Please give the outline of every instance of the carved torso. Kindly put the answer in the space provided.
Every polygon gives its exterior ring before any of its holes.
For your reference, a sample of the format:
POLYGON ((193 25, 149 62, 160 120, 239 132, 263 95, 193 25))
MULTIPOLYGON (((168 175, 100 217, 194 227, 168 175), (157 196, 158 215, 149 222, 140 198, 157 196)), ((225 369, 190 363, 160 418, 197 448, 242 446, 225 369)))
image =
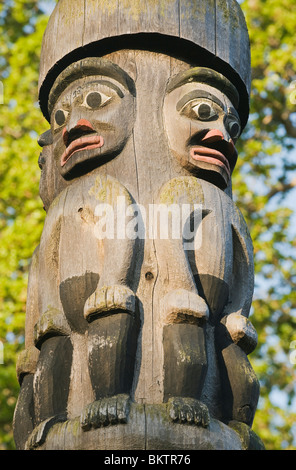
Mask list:
POLYGON ((231 176, 237 157, 234 143, 240 132, 240 120, 234 104, 237 95, 220 74, 213 75, 210 85, 205 83, 204 70, 164 54, 137 50, 128 50, 110 54, 100 59, 90 58, 65 70, 50 94, 51 131, 42 144, 40 194, 47 212, 43 233, 31 266, 26 331, 26 350, 30 351, 20 367, 20 377, 26 377, 22 401, 34 409, 34 419, 23 408, 19 416, 31 422, 26 429, 29 447, 42 445, 51 422, 79 419, 83 432, 109 425, 128 422, 129 404, 168 406, 168 414, 177 422, 191 421, 207 429, 210 417, 227 422, 234 419, 251 425, 257 400, 257 384, 246 355, 254 345, 249 337, 242 346, 231 338, 230 319, 236 324, 248 316, 253 292, 253 270, 252 243, 244 220, 231 198, 231 176), (237 360, 250 372, 250 380, 232 367, 237 360), (236 392, 234 401, 227 400, 235 382, 241 391, 236 392))

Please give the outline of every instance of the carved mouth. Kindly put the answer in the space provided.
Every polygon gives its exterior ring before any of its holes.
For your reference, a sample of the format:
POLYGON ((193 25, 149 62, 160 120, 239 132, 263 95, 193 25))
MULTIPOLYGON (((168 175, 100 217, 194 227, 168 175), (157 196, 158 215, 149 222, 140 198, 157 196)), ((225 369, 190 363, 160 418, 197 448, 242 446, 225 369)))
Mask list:
POLYGON ((190 149, 190 155, 193 160, 201 161, 219 166, 225 170, 229 178, 231 174, 230 165, 228 160, 223 153, 215 149, 201 146, 197 146, 190 149))
POLYGON ((231 177, 231 173, 236 161, 237 155, 236 149, 232 140, 228 142, 224 139, 223 135, 220 131, 213 129, 205 133, 203 137, 197 136, 191 141, 190 152, 190 156, 193 160, 208 163, 222 168, 226 173, 229 179, 231 177))
POLYGON ((72 156, 76 153, 83 150, 87 150, 100 148, 104 145, 104 141, 103 137, 96 134, 89 135, 83 136, 71 142, 64 152, 61 158, 61 166, 63 167, 72 156))

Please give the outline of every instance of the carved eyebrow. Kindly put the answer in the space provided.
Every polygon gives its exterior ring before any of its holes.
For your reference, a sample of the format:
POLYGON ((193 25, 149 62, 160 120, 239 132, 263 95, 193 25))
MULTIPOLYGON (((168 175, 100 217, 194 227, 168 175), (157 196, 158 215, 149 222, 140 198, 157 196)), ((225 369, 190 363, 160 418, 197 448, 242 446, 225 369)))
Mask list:
POLYGON ((185 84, 194 82, 198 83, 202 83, 210 86, 217 89, 226 95, 230 100, 236 109, 238 108, 239 104, 239 96, 238 92, 235 87, 226 77, 219 73, 211 69, 204 67, 194 67, 196 68, 189 69, 171 77, 168 82, 167 86, 166 93, 170 93, 175 89, 185 84))
POLYGON ((187 94, 179 100, 176 106, 177 111, 179 111, 183 108, 185 104, 197 98, 205 98, 210 100, 216 103, 221 109, 225 111, 225 107, 223 104, 217 97, 210 93, 206 91, 202 90, 193 90, 187 94))
POLYGON ((79 79, 88 77, 101 76, 109 77, 115 80, 130 92, 134 98, 136 95, 136 88, 133 80, 125 71, 115 64, 106 59, 94 57, 95 58, 86 58, 72 64, 62 71, 53 84, 48 97, 48 106, 45 112, 46 118, 49 119, 56 102, 64 91, 70 84, 79 79))
POLYGON ((96 84, 99 83, 99 84, 107 86, 112 89, 118 94, 121 99, 122 97, 123 99, 124 95, 122 91, 122 90, 113 83, 107 80, 94 80, 94 81, 87 83, 86 87, 92 84, 96 84))
POLYGON ((240 118, 237 112, 233 107, 229 107, 228 109, 227 107, 227 112, 233 114, 240 122, 240 118))

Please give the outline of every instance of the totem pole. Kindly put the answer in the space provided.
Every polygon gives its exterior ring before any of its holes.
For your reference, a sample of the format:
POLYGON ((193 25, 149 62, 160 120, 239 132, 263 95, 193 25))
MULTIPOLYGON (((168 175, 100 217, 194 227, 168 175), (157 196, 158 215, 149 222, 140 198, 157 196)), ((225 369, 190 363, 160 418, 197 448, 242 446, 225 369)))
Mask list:
POLYGON ((38 139, 43 151, 38 159, 41 170, 40 193, 47 214, 41 240, 32 260, 28 290, 25 349, 18 361, 17 370, 21 388, 14 419, 15 441, 18 449, 252 449, 261 447, 260 440, 251 429, 259 394, 259 385, 247 356, 256 346, 257 335, 248 318, 253 294, 253 272, 252 243, 241 213, 232 200, 231 177, 237 158, 235 144, 247 122, 250 84, 250 58, 248 34, 241 9, 235 0, 74 0, 59 0, 44 35, 41 58, 39 92, 41 109, 51 128, 38 139))

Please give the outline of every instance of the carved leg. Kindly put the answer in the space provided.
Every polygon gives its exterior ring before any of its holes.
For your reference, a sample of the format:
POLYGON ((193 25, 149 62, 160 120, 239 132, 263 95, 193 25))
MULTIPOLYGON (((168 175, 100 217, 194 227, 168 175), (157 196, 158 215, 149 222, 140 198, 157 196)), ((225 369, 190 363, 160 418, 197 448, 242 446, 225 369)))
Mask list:
POLYGON ((14 432, 14 437, 17 449, 23 450, 25 448, 25 444, 35 425, 34 397, 33 390, 34 372, 35 374, 39 355, 39 351, 32 345, 27 348, 19 355, 17 363, 17 375, 21 388, 14 414, 13 424, 14 432))
POLYGON ((171 316, 187 315, 198 318, 203 318, 208 315, 208 308, 205 302, 199 295, 188 256, 189 252, 193 250, 199 245, 200 237, 199 230, 203 217, 208 213, 202 210, 203 192, 200 183, 193 177, 179 177, 171 180, 163 186, 159 196, 160 207, 163 207, 164 215, 160 222, 165 226, 167 223, 167 231, 156 239, 155 243, 160 270, 164 273, 168 273, 164 281, 167 286, 167 294, 162 301, 162 315, 166 321, 171 316))
POLYGON ((192 423, 206 427, 209 423, 209 413, 207 407, 202 403, 199 400, 203 387, 207 369, 207 361, 205 343, 204 331, 203 327, 196 324, 182 323, 180 324, 172 324, 164 326, 163 340, 164 348, 164 397, 168 404, 169 415, 173 421, 192 423))
MULTIPOLYGON (((94 317, 115 311, 122 310, 134 315, 136 307, 136 297, 131 287, 134 281, 133 273, 135 260, 137 254, 137 240, 133 240, 126 237, 123 239, 118 239, 118 234, 114 233, 114 239, 104 239, 104 264, 96 290, 89 296, 85 303, 84 310, 84 316, 89 322, 94 317)), ((117 219, 115 219, 115 227, 117 224, 117 219)))
POLYGON ((256 344, 255 331, 250 322, 245 318, 239 315, 233 314, 223 318, 217 329, 217 342, 220 347, 220 353, 218 353, 221 365, 221 380, 224 410, 224 422, 238 421, 246 424, 251 427, 252 425, 259 397, 259 382, 248 359, 247 354, 253 350, 256 344))
POLYGON ((134 371, 138 334, 138 322, 135 317, 127 312, 120 312, 99 318, 90 323, 88 337, 89 369, 92 386, 96 397, 96 401, 87 406, 81 416, 81 424, 83 429, 86 430, 92 427, 98 427, 121 422, 126 422, 129 408, 129 398, 134 376, 134 371))
POLYGON ((129 398, 133 380, 138 335, 137 300, 132 287, 136 284, 135 273, 135 267, 136 261, 139 257, 139 241, 127 233, 127 224, 132 221, 134 216, 133 201, 126 188, 117 181, 109 176, 105 179, 98 175, 93 192, 98 202, 95 215, 99 218, 94 232, 100 246, 103 247, 102 254, 103 263, 99 281, 96 289, 87 299, 84 306, 84 318, 89 322, 88 333, 88 356, 90 377, 96 401, 88 405, 81 415, 81 425, 84 430, 95 427, 122 422, 127 419, 129 398), (100 210, 105 207, 107 202, 108 216, 104 219, 105 212, 100 210), (105 234, 101 230, 101 225, 107 228, 105 234))
POLYGON ((36 372, 34 378, 34 408, 35 412, 36 426, 27 443, 27 448, 34 448, 43 443, 49 428, 57 421, 64 421, 67 416, 67 404, 70 382, 70 378, 72 359, 72 346, 70 338, 66 336, 55 336, 48 339, 42 344, 36 372))
POLYGON ((231 344, 222 350, 222 357, 224 362, 225 368, 221 375, 224 399, 226 414, 226 421, 235 420, 245 423, 251 427, 253 422, 259 396, 259 382, 249 361, 246 354, 242 351, 240 347, 235 344, 231 344))
POLYGON ((199 237, 198 230, 205 215, 202 210, 203 196, 202 188, 199 182, 193 177, 178 177, 165 184, 159 196, 160 203, 168 209, 168 236, 166 240, 159 237, 156 241, 158 260, 163 272, 169 272, 167 282, 167 293, 161 301, 161 314, 165 325, 163 332, 164 358, 164 400, 168 402, 168 408, 170 416, 174 421, 193 423, 200 425, 207 426, 209 419, 209 414, 206 406, 199 401, 203 387, 207 369, 207 361, 203 326, 210 313, 207 304, 199 295, 188 258, 188 250, 194 250, 199 237), (179 233, 173 233, 179 228, 179 233))
POLYGON ((135 311, 136 298, 133 290, 133 286, 136 282, 135 277, 135 264, 140 252, 139 241, 128 230, 128 225, 134 220, 136 209, 133 205, 132 199, 126 188, 116 180, 108 176, 106 180, 99 176, 96 181, 96 187, 94 190, 98 203, 95 214, 98 218, 94 233, 102 250, 103 264, 97 288, 87 300, 84 307, 84 316, 88 321, 92 321, 92 316, 98 316, 115 311, 122 310, 134 315, 135 311), (104 199, 100 194, 104 194, 104 199), (101 226, 105 228, 104 232, 101 226))
POLYGON ((17 404, 14 415, 14 438, 17 450, 24 450, 26 442, 33 430, 35 421, 34 410, 33 385, 34 374, 27 374, 23 379, 19 395, 17 404))

